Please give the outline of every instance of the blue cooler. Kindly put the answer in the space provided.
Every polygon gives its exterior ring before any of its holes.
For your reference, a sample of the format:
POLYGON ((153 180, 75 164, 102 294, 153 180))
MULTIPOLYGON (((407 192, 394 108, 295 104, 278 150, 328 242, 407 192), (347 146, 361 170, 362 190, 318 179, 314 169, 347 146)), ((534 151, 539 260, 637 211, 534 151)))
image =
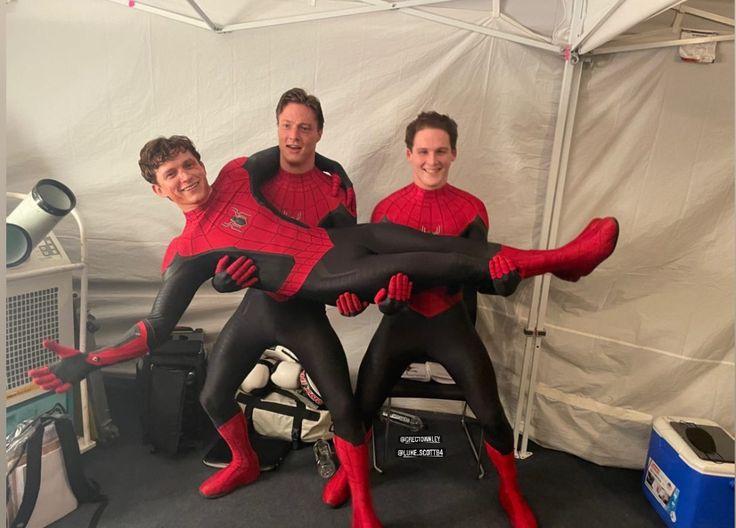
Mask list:
POLYGON ((671 527, 688 528, 734 528, 734 438, 716 423, 708 420, 673 417, 658 417, 654 421, 642 483, 644 494, 666 524, 671 527))

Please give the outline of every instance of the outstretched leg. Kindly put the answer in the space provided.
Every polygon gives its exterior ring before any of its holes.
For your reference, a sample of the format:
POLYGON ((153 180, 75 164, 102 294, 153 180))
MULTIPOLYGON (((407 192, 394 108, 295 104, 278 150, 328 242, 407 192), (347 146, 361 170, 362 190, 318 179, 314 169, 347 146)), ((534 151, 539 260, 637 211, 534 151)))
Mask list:
POLYGON ((594 218, 577 237, 567 244, 557 249, 551 250, 521 250, 503 245, 501 250, 494 258, 507 257, 516 265, 522 279, 549 272, 564 280, 574 282, 589 274, 614 251, 617 242, 619 230, 617 219, 609 218, 594 218))
POLYGON ((334 246, 317 264, 304 283, 303 294, 321 302, 334 303, 343 291, 354 291, 362 300, 370 300, 380 288, 386 285, 392 275, 401 272, 410 276, 417 291, 440 285, 474 284, 484 293, 512 294, 518 284, 518 280, 549 272, 565 280, 575 281, 591 272, 614 251, 620 227, 614 218, 594 219, 578 237, 561 248, 550 250, 524 250, 489 242, 481 242, 455 237, 434 236, 391 224, 378 224, 362 225, 354 228, 328 231, 334 246))

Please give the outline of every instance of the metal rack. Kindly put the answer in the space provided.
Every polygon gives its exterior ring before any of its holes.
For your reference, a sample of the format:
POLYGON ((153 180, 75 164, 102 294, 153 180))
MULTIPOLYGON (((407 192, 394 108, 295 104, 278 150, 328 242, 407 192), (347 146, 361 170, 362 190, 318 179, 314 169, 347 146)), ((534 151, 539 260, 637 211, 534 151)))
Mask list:
MULTIPOLYGON (((80 262, 40 266, 30 266, 24 270, 22 265, 18 268, 7 270, 6 279, 9 289, 16 283, 23 280, 48 278, 48 276, 68 272, 71 276, 71 272, 80 272, 79 350, 86 352, 86 338, 88 287, 87 251, 85 229, 82 221, 76 210, 72 210, 70 214, 76 222, 80 239, 80 262)), ((84 452, 94 447, 95 443, 91 438, 88 386, 85 379, 80 384, 80 399, 83 436, 79 438, 80 450, 84 452)), ((6 393, 6 407, 18 404, 43 394, 43 390, 29 382, 6 393)), ((6 192, 6 197, 22 200, 27 196, 23 193, 6 192)), ((61 246, 51 233, 48 240, 51 246, 61 246)), ((69 292, 73 289, 69 283, 69 292)), ((63 259, 69 261, 65 254, 63 259)), ((6 368, 8 359, 6 356, 6 368)), ((9 382, 8 388, 12 387, 9 382)), ((39 365, 29 365, 34 367, 39 365)))

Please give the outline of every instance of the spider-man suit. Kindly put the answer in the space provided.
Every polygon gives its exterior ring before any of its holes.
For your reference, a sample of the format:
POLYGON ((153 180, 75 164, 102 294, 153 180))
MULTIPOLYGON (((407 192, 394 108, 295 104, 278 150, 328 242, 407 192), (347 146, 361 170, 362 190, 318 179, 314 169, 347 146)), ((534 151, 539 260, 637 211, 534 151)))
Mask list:
MULTIPOLYGON (((233 160, 224 167, 201 206, 185 212, 186 225, 181 235, 173 240, 165 256, 163 284, 148 317, 136 324, 123 341, 115 346, 85 354, 56 343, 46 343, 47 347, 56 351, 62 360, 51 367, 42 367, 29 372, 35 383, 48 390, 64 391, 94 368, 140 356, 165 341, 201 284, 215 273, 223 256, 250 256, 259 270, 260 280, 255 286, 287 298, 295 295, 322 303, 334 303, 344 292, 353 292, 363 299, 370 299, 398 272, 409 274, 420 289, 443 285, 475 284, 484 291, 511 294, 521 278, 548 272, 573 281, 589 273, 614 250, 618 235, 618 224, 615 219, 594 219, 576 239, 559 249, 548 251, 525 251, 497 244, 423 234, 406 227, 387 224, 330 229, 312 228, 287 218, 264 200, 256 182, 264 181, 264 175, 275 173, 279 164, 266 154, 233 160)), ((224 438, 228 438, 233 457, 231 464, 206 481, 200 489, 206 497, 216 497, 255 480, 259 473, 258 459, 248 442, 245 421, 237 414, 217 429, 224 438), (211 489, 206 488, 211 478, 215 484, 211 489)), ((353 499, 353 523, 357 526, 381 526, 372 510, 367 475, 367 452, 364 441, 355 445, 336 436, 335 446, 346 473, 353 499)))
POLYGON ((388 224, 369 224, 333 229, 309 228, 284 219, 277 211, 256 199, 257 190, 251 191, 250 171, 257 175, 276 172, 273 166, 257 155, 232 161, 223 168, 205 205, 185 214, 187 223, 181 235, 172 241, 165 258, 163 283, 149 315, 134 326, 120 345, 85 354, 68 353, 57 347, 64 360, 49 369, 35 369, 32 374, 35 382, 50 390, 65 390, 85 376, 89 369, 137 357, 165 341, 201 284, 213 275, 218 261, 223 256, 247 255, 255 261, 259 271, 259 281, 254 287, 289 297, 296 296, 332 305, 341 293, 352 291, 369 300, 399 271, 409 275, 419 291, 440 285, 472 283, 484 291, 508 294, 513 292, 519 279, 550 272, 566 280, 574 281, 589 273, 614 251, 618 235, 618 222, 612 218, 594 219, 575 240, 556 250, 541 251, 522 250, 493 243, 424 234, 409 228, 388 224))
POLYGON ((452 237, 438 237, 392 224, 367 224, 335 229, 309 228, 285 219, 275 209, 257 199, 258 189, 251 190, 250 170, 256 175, 274 173, 275 169, 266 156, 255 155, 249 159, 241 158, 231 161, 222 170, 205 205, 185 214, 186 225, 181 235, 173 240, 164 259, 162 285, 149 315, 133 327, 119 345, 61 362, 51 369, 52 380, 42 369, 34 370, 34 381, 48 390, 68 390, 69 384, 83 379, 90 367, 107 365, 139 356, 164 342, 202 283, 213 275, 218 261, 224 255, 247 255, 254 260, 259 270, 259 281, 254 287, 289 297, 297 296, 331 305, 345 291, 355 291, 362 299, 370 299, 398 272, 406 272, 420 290, 444 284, 474 283, 484 291, 511 294, 519 279, 549 272, 572 282, 588 274, 614 251, 618 236, 618 222, 612 218, 595 219, 569 244, 554 250, 527 250, 452 237))
MULTIPOLYGON (((463 391, 466 400, 484 428, 487 452, 499 471, 502 491, 512 527, 536 527, 533 515, 518 489, 513 458, 513 433, 503 411, 498 392, 494 370, 486 350, 474 327, 476 299, 475 291, 450 290, 440 287, 413 294, 406 310, 391 316, 384 316, 371 341, 360 366, 356 395, 367 428, 380 407, 408 365, 413 362, 434 361, 443 365, 463 391)), ((437 189, 425 190, 412 183, 380 201, 372 213, 372 222, 387 222, 403 225, 439 236, 450 236, 486 240, 488 229, 488 215, 484 204, 471 194, 447 184, 437 189)), ((344 477, 339 471, 325 488, 323 499, 334 506, 348 497, 349 491, 344 477)))
MULTIPOLYGON (((235 402, 234 395, 242 380, 252 369, 265 349, 278 344, 285 346, 297 354, 300 361, 319 388, 332 417, 336 434, 354 444, 363 443, 363 428, 350 383, 348 366, 343 348, 326 315, 324 304, 308 300, 293 298, 286 300, 276 299, 268 292, 251 289, 219 335, 212 353, 208 358, 208 373, 200 399, 207 413, 219 429, 241 411, 235 402)), ((348 226, 356 224, 354 201, 351 196, 349 179, 345 175, 341 186, 335 186, 335 179, 314 168, 303 174, 292 174, 280 169, 274 177, 261 182, 255 180, 263 174, 252 174, 252 185, 268 204, 285 216, 310 226, 333 227, 348 226)), ((199 489, 206 496, 217 496, 229 491, 218 480, 205 482, 199 489)), ((278 147, 264 154, 273 154, 276 163, 278 154, 278 147)), ((217 289, 224 290, 215 280, 217 289)), ((324 159, 320 166, 326 167, 324 159)))

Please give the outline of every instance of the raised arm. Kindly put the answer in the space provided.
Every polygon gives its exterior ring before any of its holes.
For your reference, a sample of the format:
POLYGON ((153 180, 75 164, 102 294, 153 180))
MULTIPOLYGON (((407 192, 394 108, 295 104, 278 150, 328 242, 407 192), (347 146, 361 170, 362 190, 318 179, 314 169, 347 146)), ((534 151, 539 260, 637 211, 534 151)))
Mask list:
POLYGON ((154 302, 151 312, 128 331, 121 341, 112 346, 86 353, 46 339, 43 344, 46 348, 55 352, 61 360, 50 366, 43 366, 29 371, 29 375, 36 384, 47 390, 58 392, 66 392, 75 383, 86 377, 92 370, 138 357, 155 348, 166 341, 202 283, 211 276, 214 265, 213 257, 207 255, 184 261, 175 259, 165 274, 163 283, 154 302))

